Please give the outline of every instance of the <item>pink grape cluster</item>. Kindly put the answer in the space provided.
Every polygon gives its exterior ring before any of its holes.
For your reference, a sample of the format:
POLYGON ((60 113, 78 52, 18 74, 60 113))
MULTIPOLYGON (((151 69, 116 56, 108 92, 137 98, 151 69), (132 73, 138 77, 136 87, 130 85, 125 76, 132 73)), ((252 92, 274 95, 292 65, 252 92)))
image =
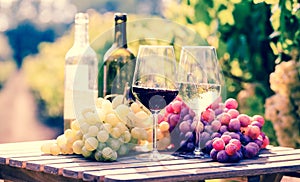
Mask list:
POLYGON ((213 160, 221 162, 237 162, 244 158, 248 158, 248 159, 256 157, 261 149, 265 148, 269 143, 269 138, 262 132, 262 128, 265 122, 264 118, 259 115, 255 115, 251 117, 245 114, 241 114, 237 109, 238 107, 238 103, 234 98, 229 98, 223 104, 219 100, 210 105, 201 115, 201 120, 205 123, 207 127, 211 126, 212 132, 216 132, 211 135, 211 139, 205 143, 204 152, 208 153, 213 160))
POLYGON ((191 109, 184 103, 180 97, 176 97, 176 99, 166 107, 166 111, 163 116, 162 114, 160 117, 158 122, 161 123, 162 121, 166 121, 170 124, 169 131, 173 140, 172 141, 172 145, 169 147, 178 151, 193 151, 195 147, 195 128, 197 124, 197 122, 195 119, 195 112, 191 109))
POLYGON ((258 114, 251 117, 245 114, 242 114, 237 110, 238 106, 238 102, 232 98, 227 99, 224 103, 221 102, 221 98, 219 98, 204 111, 201 113, 200 122, 195 117, 196 113, 191 109, 178 97, 170 104, 166 108, 165 115, 161 116, 160 121, 166 121, 171 125, 169 130, 171 134, 173 147, 179 148, 178 152, 191 152, 195 149, 195 144, 200 144, 200 147, 204 153, 210 155, 213 160, 221 162, 237 162, 244 158, 253 158, 257 156, 260 150, 266 147, 269 143, 269 138, 262 132, 262 128, 265 122, 264 118, 258 114), (199 139, 196 139, 196 131, 200 132, 199 139))

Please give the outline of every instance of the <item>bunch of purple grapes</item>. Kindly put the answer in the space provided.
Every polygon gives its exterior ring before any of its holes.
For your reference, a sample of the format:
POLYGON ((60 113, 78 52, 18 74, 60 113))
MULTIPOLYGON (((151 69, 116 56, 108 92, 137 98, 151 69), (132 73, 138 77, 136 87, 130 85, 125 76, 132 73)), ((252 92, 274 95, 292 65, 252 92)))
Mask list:
POLYGON ((195 146, 195 128, 197 124, 197 122, 195 119, 195 112, 191 109, 184 103, 180 97, 176 97, 176 99, 166 107, 166 111, 163 116, 160 117, 159 122, 166 121, 170 124, 169 130, 171 137, 172 141, 171 148, 175 149, 177 151, 186 152, 190 152, 194 150, 195 146))
POLYGON ((234 98, 229 98, 223 103, 219 102, 215 102, 202 113, 201 119, 217 133, 212 135, 210 140, 205 143, 204 151, 210 155, 212 159, 221 162, 237 162, 244 158, 248 158, 248 159, 256 157, 261 149, 265 148, 269 143, 269 139, 262 130, 265 121, 263 117, 259 115, 255 115, 251 117, 245 114, 241 114, 237 109, 238 107, 238 103, 234 98))
POLYGON ((195 112, 191 109, 178 97, 171 104, 166 107, 166 111, 163 117, 161 117, 161 121, 167 121, 170 125, 170 130, 173 147, 178 148, 178 152, 192 152, 196 146, 194 145, 199 143, 203 152, 211 156, 213 160, 221 162, 237 162, 245 158, 249 159, 258 156, 259 151, 264 148, 269 144, 269 139, 262 130, 265 121, 263 117, 259 115, 255 115, 251 117, 245 114, 242 114, 237 110, 238 106, 238 102, 232 98, 227 99, 223 104, 220 97, 204 111, 201 114, 200 123, 195 116, 195 112), (198 138, 196 138, 196 131, 200 133, 198 138))

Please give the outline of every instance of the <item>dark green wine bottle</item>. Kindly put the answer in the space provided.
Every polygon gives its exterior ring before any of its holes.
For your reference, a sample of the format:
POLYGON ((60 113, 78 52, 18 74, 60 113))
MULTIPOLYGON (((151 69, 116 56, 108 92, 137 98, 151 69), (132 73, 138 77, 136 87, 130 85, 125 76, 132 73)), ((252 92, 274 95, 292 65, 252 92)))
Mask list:
POLYGON ((125 92, 130 93, 127 86, 131 87, 132 79, 134 71, 135 63, 135 57, 133 53, 128 49, 126 32, 126 28, 127 14, 123 13, 116 13, 114 19, 115 17, 115 26, 114 41, 111 47, 105 54, 103 58, 104 62, 100 69, 99 76, 99 83, 98 92, 100 97, 104 97, 108 95, 115 94, 122 94, 125 92))

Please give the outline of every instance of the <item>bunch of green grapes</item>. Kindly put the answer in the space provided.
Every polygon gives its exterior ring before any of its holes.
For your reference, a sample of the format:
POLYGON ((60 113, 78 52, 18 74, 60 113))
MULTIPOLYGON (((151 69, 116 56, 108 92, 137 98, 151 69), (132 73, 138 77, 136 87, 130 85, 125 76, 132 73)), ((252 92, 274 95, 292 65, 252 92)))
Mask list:
MULTIPOLYGON (((144 108, 144 107, 135 102, 129 105, 126 100, 122 95, 117 95, 112 101, 102 98, 97 98, 95 108, 88 108, 83 110, 78 118, 71 123, 71 128, 64 131, 64 133, 56 138, 56 141, 42 145, 42 152, 53 155, 66 154, 80 154, 86 158, 91 158, 100 161, 112 161, 117 160, 118 156, 123 156, 129 153, 130 150, 145 150, 145 148, 149 149, 150 143, 149 139, 151 134, 153 134, 148 131, 152 131, 152 120, 149 113, 144 108)), ((162 149, 166 148, 169 140, 161 136, 162 149)))
POLYGON ((266 99, 265 106, 265 117, 273 123, 274 129, 276 132, 277 139, 279 144, 283 146, 296 147, 300 146, 299 130, 300 110, 300 87, 299 70, 300 66, 298 62, 294 60, 290 60, 292 61, 282 62, 275 67, 275 71, 270 75, 270 84, 271 88, 276 94, 266 99))

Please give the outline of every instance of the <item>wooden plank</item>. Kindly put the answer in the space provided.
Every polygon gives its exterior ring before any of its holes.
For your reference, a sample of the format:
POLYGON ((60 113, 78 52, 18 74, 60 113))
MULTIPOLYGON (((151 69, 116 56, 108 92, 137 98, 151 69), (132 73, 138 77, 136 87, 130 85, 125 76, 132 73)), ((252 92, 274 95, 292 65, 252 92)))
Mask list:
MULTIPOLYGON (((178 164, 179 165, 184 164, 188 161, 185 159, 167 160, 163 161, 151 162, 139 161, 135 159, 136 160, 129 161, 126 163, 122 162, 106 163, 101 162, 96 165, 87 165, 73 166, 67 167, 63 169, 63 176, 74 178, 82 178, 83 173, 87 171, 91 171, 110 170, 120 169, 135 168, 147 166, 162 166, 178 164)), ((188 162, 191 163, 199 163, 199 159, 189 159, 188 162)), ((204 161, 208 162, 212 160, 210 159, 202 159, 203 163, 204 161)))
POLYGON ((271 150, 277 151, 288 150, 293 150, 295 149, 290 147, 278 146, 268 145, 266 148, 266 149, 271 150))
POLYGON ((59 163, 47 164, 44 165, 44 170, 43 172, 51 174, 60 175, 62 175, 62 172, 64 168, 76 165, 85 163, 90 162, 96 163, 94 162, 96 161, 92 161, 87 159, 82 158, 78 158, 75 162, 75 160, 72 161, 72 160, 66 163, 66 162, 59 163))
POLYGON ((8 164, 10 158, 19 157, 25 157, 34 156, 38 156, 43 154, 40 149, 42 144, 48 142, 54 142, 54 140, 46 140, 42 141, 38 141, 24 142, 14 143, 0 144, 0 164, 8 164))
MULTIPOLYGON (((133 159, 130 159, 126 160, 122 160, 118 162, 99 162, 95 161, 87 162, 76 162, 68 164, 48 164, 44 166, 44 172, 48 173, 61 174, 62 174, 64 169, 70 168, 74 168, 77 169, 77 167, 82 168, 86 167, 88 168, 94 166, 105 165, 106 167, 112 165, 117 165, 115 164, 121 165, 129 163, 135 163, 135 165, 138 161, 136 159, 132 160, 133 159)), ((79 174, 75 176, 71 175, 69 177, 73 176, 73 178, 78 178, 79 174)), ((82 172, 84 171, 79 171, 82 172)))
MULTIPOLYGON (((76 166, 83 165, 91 165, 89 166, 96 165, 100 165, 95 162, 89 162, 85 160, 83 161, 70 162, 68 159, 62 159, 58 161, 56 160, 49 160, 37 161, 27 162, 26 169, 31 170, 37 171, 41 171, 45 172, 44 167, 45 169, 45 165, 48 165, 48 167, 46 171, 46 173, 49 173, 49 166, 53 165, 58 165, 65 164, 67 166, 71 166, 78 165, 76 166)), ((61 168, 61 172, 57 173, 57 175, 61 175, 62 170, 61 168)))
POLYGON ((171 165, 170 163, 167 165, 151 165, 137 166, 134 164, 131 165, 134 167, 128 166, 123 166, 118 169, 111 170, 109 167, 106 169, 92 169, 91 171, 87 170, 83 173, 82 178, 85 180, 89 180, 94 179, 103 180, 106 175, 118 174, 129 175, 137 173, 153 171, 153 172, 160 171, 164 171, 166 172, 176 170, 188 169, 209 168, 215 168, 227 166, 238 166, 243 165, 262 164, 271 162, 282 161, 287 161, 297 159, 299 159, 299 153, 295 153, 297 154, 287 156, 287 157, 278 156, 274 156, 254 159, 242 160, 241 162, 237 163, 228 163, 210 162, 198 160, 196 163, 189 163, 189 160, 185 160, 185 163, 181 164, 175 164, 171 165))
POLYGON ((263 157, 276 156, 274 155, 279 156, 281 156, 293 154, 300 154, 300 150, 299 149, 297 150, 291 150, 275 151, 270 150, 272 151, 263 151, 259 153, 259 157, 263 157))
MULTIPOLYGON (((138 180, 147 181, 170 181, 175 180, 179 181, 184 180, 197 180, 214 179, 235 177, 244 176, 252 176, 265 174, 278 173, 293 171, 300 169, 300 160, 296 160, 292 161, 287 161, 267 163, 264 165, 259 164, 230 166, 211 168, 184 169, 182 170, 165 171, 145 172, 133 173, 129 175, 120 174, 110 175, 105 176, 104 181, 110 182, 115 181, 140 181, 138 180)), ((102 179, 96 179, 100 181, 102 179)))
POLYGON ((15 157, 10 159, 9 161, 9 165, 13 167, 17 167, 24 168, 26 167, 26 163, 29 161, 44 160, 51 160, 56 159, 56 161, 58 161, 62 159, 69 158, 78 158, 78 156, 74 155, 69 155, 71 156, 65 155, 60 155, 56 156, 50 155, 36 155, 38 156, 21 157, 15 157))
MULTIPOLYGON (((50 159, 46 159, 40 160, 42 159, 35 160, 31 160, 27 161, 26 165, 26 169, 30 170, 39 171, 44 171, 44 165, 51 164, 68 163, 75 163, 78 161, 74 159, 82 159, 82 157, 78 155, 71 155, 69 156, 67 155, 58 160, 57 158, 50 159), (71 159, 73 160, 70 160, 71 159)), ((57 155, 56 157, 58 157, 57 155)))
POLYGON ((9 160, 12 158, 17 157, 27 157, 38 156, 42 154, 40 152, 36 152, 34 153, 23 153, 19 154, 21 153, 13 154, 1 154, 0 157, 0 164, 9 164, 9 160))
POLYGON ((0 179, 10 180, 16 182, 22 182, 26 181, 31 182, 46 182, 44 181, 51 182, 61 182, 59 181, 68 182, 80 182, 83 180, 77 179, 72 179, 61 176, 47 174, 45 173, 33 171, 29 171, 25 169, 21 168, 17 168, 6 165, 0 164, 0 179))

